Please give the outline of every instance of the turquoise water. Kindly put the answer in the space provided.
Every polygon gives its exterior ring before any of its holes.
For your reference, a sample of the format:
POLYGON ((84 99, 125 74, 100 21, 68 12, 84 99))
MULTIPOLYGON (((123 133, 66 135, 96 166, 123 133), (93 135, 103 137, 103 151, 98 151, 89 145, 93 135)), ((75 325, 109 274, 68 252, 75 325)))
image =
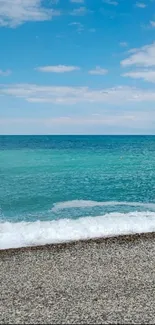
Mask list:
MULTIPOLYGON (((84 220, 85 236, 91 237, 95 235, 90 229, 86 229, 91 217, 91 225, 98 219, 99 234, 105 226, 103 223, 107 217, 113 218, 112 223, 119 227, 121 234, 121 226, 118 222, 120 215, 123 221, 127 217, 126 226, 129 218, 137 222, 137 217, 149 220, 154 218, 155 210, 155 136, 0 136, 0 230, 1 236, 0 247, 6 246, 10 242, 9 235, 13 233, 15 238, 15 229, 23 227, 21 235, 26 237, 24 227, 39 227, 40 231, 40 238, 44 236, 49 238, 47 242, 52 242, 51 233, 47 235, 44 226, 49 229, 60 226, 57 232, 57 241, 59 241, 61 224, 63 222, 62 227, 66 227, 66 223, 71 226, 72 231, 78 228, 79 224, 84 220)), ((20 245, 34 244, 38 243, 34 235, 29 242, 24 242, 20 245)))

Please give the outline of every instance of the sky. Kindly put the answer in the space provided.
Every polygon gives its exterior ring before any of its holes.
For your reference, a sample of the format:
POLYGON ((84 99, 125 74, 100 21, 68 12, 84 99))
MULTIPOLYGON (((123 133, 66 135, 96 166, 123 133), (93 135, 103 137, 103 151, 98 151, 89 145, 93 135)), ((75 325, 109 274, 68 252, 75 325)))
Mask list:
POLYGON ((0 134, 155 134, 155 0, 48 0, 0 0, 0 134))

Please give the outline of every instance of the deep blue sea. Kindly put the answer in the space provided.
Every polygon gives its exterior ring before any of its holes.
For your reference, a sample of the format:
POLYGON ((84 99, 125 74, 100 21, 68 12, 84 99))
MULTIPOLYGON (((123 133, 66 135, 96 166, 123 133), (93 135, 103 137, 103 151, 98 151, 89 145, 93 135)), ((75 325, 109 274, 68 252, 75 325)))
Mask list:
POLYGON ((23 246, 36 245, 97 237, 111 236, 115 235, 155 231, 155 136, 0 136, 0 248, 19 247, 23 246))

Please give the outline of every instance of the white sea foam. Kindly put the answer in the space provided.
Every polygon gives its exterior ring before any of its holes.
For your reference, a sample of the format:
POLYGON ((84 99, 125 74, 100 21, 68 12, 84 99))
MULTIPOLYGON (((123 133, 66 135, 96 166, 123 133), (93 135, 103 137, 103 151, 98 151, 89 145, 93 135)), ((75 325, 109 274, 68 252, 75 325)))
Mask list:
POLYGON ((73 201, 68 201, 56 203, 53 206, 52 211, 55 212, 59 211, 60 210, 74 208, 96 207, 109 206, 118 206, 139 207, 150 208, 153 210, 155 210, 155 205, 154 203, 150 203, 132 202, 125 202, 111 201, 103 202, 87 200, 71 200, 73 201))
POLYGON ((78 240, 82 240, 92 238, 108 237, 129 234, 148 232, 155 232, 155 212, 147 212, 132 212, 124 214, 122 213, 115 213, 105 214, 104 216, 88 217, 83 217, 75 220, 71 219, 62 219, 55 221, 51 221, 43 222, 39 221, 35 222, 26 222, 14 223, 6 222, 0 223, 0 249, 4 249, 21 247, 30 246, 42 245, 54 243, 59 243, 78 240))

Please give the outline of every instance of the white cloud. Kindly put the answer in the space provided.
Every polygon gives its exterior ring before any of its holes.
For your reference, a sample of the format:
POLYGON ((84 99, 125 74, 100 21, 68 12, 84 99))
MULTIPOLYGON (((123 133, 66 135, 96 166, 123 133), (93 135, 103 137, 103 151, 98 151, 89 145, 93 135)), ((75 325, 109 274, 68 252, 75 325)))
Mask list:
POLYGON ((132 54, 126 59, 120 62, 123 67, 133 66, 138 67, 144 68, 140 70, 130 71, 129 71, 121 75, 127 77, 129 77, 135 79, 141 79, 145 81, 155 83, 155 70, 153 69, 145 69, 147 68, 154 67, 155 65, 155 43, 152 43, 152 44, 144 46, 140 48, 134 48, 127 52, 132 54))
POLYGON ((125 73, 121 76, 133 78, 134 79, 144 79, 142 80, 150 82, 155 83, 155 70, 144 70, 140 71, 134 71, 125 73))
POLYGON ((87 14, 88 13, 89 13, 93 12, 85 7, 80 7, 76 9, 73 9, 70 14, 76 16, 83 16, 87 14))
POLYGON ((76 66, 70 66, 62 65, 59 65, 55 66, 44 66, 36 68, 36 70, 43 72, 54 73, 60 73, 71 72, 77 70, 81 69, 80 68, 76 66))
POLYGON ((9 70, 5 70, 5 71, 0 69, 0 76, 9 76, 12 72, 12 71, 8 69, 9 70))
POLYGON ((44 103, 66 104, 87 103, 97 103, 118 104, 122 105, 133 102, 155 102, 155 92, 152 90, 143 89, 139 89, 131 87, 120 86, 111 88, 93 89, 86 87, 76 87, 54 86, 42 86, 34 84, 17 84, 9 85, 3 84, 5 85, 0 85, 0 95, 13 96, 18 98, 22 98, 29 102, 44 103))
POLYGON ((103 0, 103 2, 110 5, 117 6, 118 5, 118 1, 112 0, 103 0))
POLYGON ((31 21, 41 21, 50 20, 53 16, 61 14, 60 13, 60 12, 51 8, 47 8, 43 6, 43 1, 41 0, 0 0, 0 26, 12 27, 16 27, 26 22, 31 21))
POLYGON ((99 66, 98 65, 95 69, 89 70, 89 74, 96 75, 105 75, 109 72, 108 71, 107 69, 104 69, 99 66))
POLYGON ((130 53, 134 53, 126 59, 120 62, 123 67, 131 66, 136 65, 134 66, 148 67, 155 66, 155 43, 152 43, 152 44, 144 46, 140 48, 130 50, 130 53))
POLYGON ((129 49, 127 53, 131 54, 135 53, 140 49, 136 48, 131 48, 133 49, 129 49))
POLYGON ((146 7, 147 5, 144 3, 140 2, 136 2, 136 7, 142 8, 142 9, 146 7))

